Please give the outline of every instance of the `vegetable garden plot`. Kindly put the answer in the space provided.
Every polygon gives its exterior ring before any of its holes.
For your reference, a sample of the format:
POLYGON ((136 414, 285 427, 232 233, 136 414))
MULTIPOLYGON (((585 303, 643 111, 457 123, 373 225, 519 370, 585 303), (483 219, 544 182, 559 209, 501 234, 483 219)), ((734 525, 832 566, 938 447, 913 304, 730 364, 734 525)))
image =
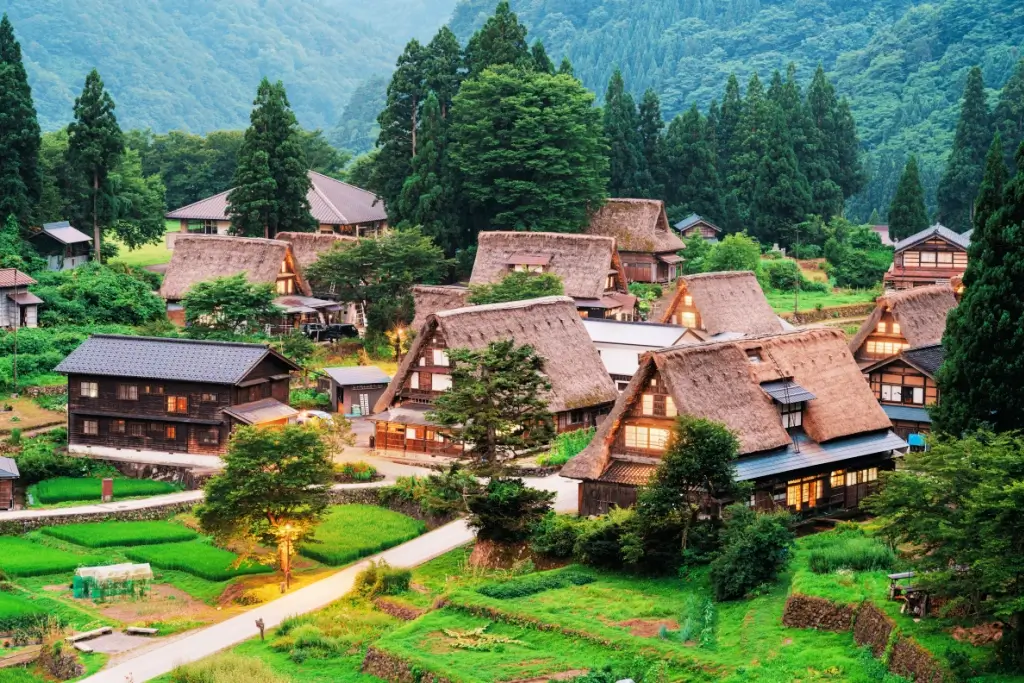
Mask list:
POLYGON ((108 564, 112 562, 106 558, 94 555, 83 555, 42 545, 23 538, 11 537, 0 537, 0 568, 5 574, 15 577, 26 577, 69 572, 81 566, 108 564))
POLYGON ((41 533, 72 543, 91 548, 161 544, 188 541, 196 538, 198 534, 185 526, 164 521, 130 521, 128 522, 107 522, 75 524, 43 528, 41 533))
POLYGON ((235 554, 212 545, 202 540, 195 540, 186 542, 138 546, 125 550, 125 555, 132 560, 138 562, 147 562, 156 568, 179 570, 212 581, 222 581, 245 575, 267 573, 274 571, 271 566, 245 561, 235 568, 233 565, 239 557, 235 554))

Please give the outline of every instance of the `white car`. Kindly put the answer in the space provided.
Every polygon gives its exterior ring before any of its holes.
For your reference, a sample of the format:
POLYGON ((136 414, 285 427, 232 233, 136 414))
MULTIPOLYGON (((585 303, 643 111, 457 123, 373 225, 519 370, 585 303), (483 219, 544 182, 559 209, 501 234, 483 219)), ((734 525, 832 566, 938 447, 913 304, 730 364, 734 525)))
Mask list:
POLYGON ((329 424, 333 422, 332 416, 328 412, 317 410, 307 410, 301 412, 296 418, 297 424, 302 424, 324 422, 329 424))

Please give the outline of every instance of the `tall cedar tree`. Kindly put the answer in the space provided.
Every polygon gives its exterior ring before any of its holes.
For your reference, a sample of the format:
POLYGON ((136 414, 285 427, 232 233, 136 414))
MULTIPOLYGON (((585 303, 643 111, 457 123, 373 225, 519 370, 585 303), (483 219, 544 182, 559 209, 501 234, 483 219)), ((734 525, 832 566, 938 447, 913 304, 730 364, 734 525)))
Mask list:
POLYGON ((450 256, 454 255, 457 249, 469 246, 459 233, 459 226, 453 213, 454 200, 451 180, 446 168, 447 131, 438 96, 432 91, 428 96, 421 115, 421 130, 419 138, 419 152, 413 161, 411 175, 406 179, 400 199, 400 212, 404 219, 404 226, 417 226, 450 256))
POLYGON ((793 244, 794 226, 803 221, 811 204, 811 193, 806 179, 800 170, 781 108, 772 102, 766 132, 766 149, 758 167, 751 210, 752 226, 756 237, 764 244, 777 243, 787 245, 793 244))
POLYGON ((573 77, 575 76, 573 67, 571 62, 567 56, 562 58, 562 60, 559 66, 558 73, 564 75, 572 76, 573 77))
POLYGON ((731 141, 736 132, 743 110, 743 102, 739 82, 735 74, 729 74, 719 116, 717 130, 717 147, 721 176, 723 180, 727 179, 730 170, 731 156, 731 141))
POLYGON ((766 98, 761 81, 755 72, 749 81, 740 119, 730 142, 730 161, 727 185, 738 210, 738 215, 743 225, 748 225, 750 216, 750 204, 756 185, 758 169, 767 149, 767 128, 771 114, 770 103, 766 98))
POLYGON ((416 147, 420 108, 426 94, 427 50, 414 38, 407 45, 402 55, 398 58, 395 71, 388 86, 386 106, 378 115, 380 130, 377 141, 377 154, 372 166, 370 188, 382 197, 392 223, 397 225, 404 218, 399 211, 401 194, 405 180, 411 173, 412 161, 416 154, 416 147))
POLYGON ((651 188, 650 176, 643 150, 638 111, 632 95, 626 91, 621 71, 616 68, 609 82, 606 93, 603 111, 604 132, 608 147, 610 177, 608 191, 612 197, 649 197, 651 188))
POLYGON ((937 378, 943 401, 932 411, 936 429, 956 437, 977 428, 990 428, 1000 432, 1024 429, 1024 397, 1020 390, 1024 377, 1024 301, 1019 294, 1024 289, 1024 169, 1024 144, 1017 154, 1018 172, 1004 187, 1006 172, 1002 159, 1000 139, 998 135, 990 148, 975 213, 975 229, 968 252, 968 267, 964 277, 965 291, 960 305, 949 314, 943 340, 946 356, 937 378))
POLYGON ((131 250, 146 244, 154 244, 162 242, 167 225, 163 217, 166 212, 165 189, 159 173, 144 175, 139 151, 127 149, 108 176, 105 195, 111 206, 111 230, 122 244, 131 250))
POLYGON ((35 109, 22 58, 20 45, 15 38, 12 24, 5 13, 0 21, 0 147, 4 152, 0 159, 0 220, 13 213, 25 227, 32 221, 34 208, 41 196, 42 180, 39 164, 41 137, 35 109))
POLYGON ((450 164, 460 170, 460 193, 471 214, 469 227, 474 233, 483 230, 519 230, 565 232, 579 232, 606 197, 608 161, 600 124, 600 112, 592 106, 594 97, 572 76, 542 74, 503 64, 465 82, 454 102, 449 145, 450 164))
POLYGON ((272 83, 265 77, 259 85, 250 120, 240 151, 232 189, 227 198, 233 233, 246 236, 272 238, 282 231, 308 232, 316 229, 316 223, 311 214, 307 195, 311 187, 301 133, 282 82, 272 83))
POLYGON ((426 47, 424 70, 424 84, 426 91, 434 93, 438 101, 442 119, 447 119, 451 108, 452 101, 457 93, 464 77, 464 61, 461 48, 455 35, 448 26, 443 26, 426 47))
POLYGON ((551 74, 556 73, 555 67, 547 52, 543 43, 538 39, 533 44, 531 51, 531 55, 533 63, 533 68, 541 72, 551 74))
POLYGON ((714 152, 715 138, 706 121, 702 117, 694 104, 685 114, 677 115, 670 124, 664 140, 666 165, 665 197, 673 216, 683 216, 694 213, 716 221, 721 214, 721 197, 719 180, 714 152))
POLYGON ((974 204, 984 170, 986 152, 991 142, 991 124, 981 69, 975 65, 969 72, 965 88, 962 106, 952 148, 948 157, 945 171, 938 186, 938 221, 957 232, 963 232, 969 229, 972 223, 974 204))
POLYGON ((924 198, 924 194, 920 179, 916 157, 912 155, 907 162, 890 206, 888 215, 890 236, 895 240, 900 240, 927 228, 929 224, 924 198))
POLYGON ((532 68, 534 63, 526 38, 528 29, 519 22, 517 15, 512 11, 507 0, 501 0, 496 7, 495 12, 469 40, 465 52, 467 66, 470 77, 475 77, 492 66, 507 64, 525 68, 532 68))
POLYGON ((555 433, 553 420, 545 396, 552 388, 544 374, 544 361, 530 345, 517 346, 513 339, 490 342, 484 350, 453 349, 448 352, 451 369, 452 388, 435 399, 431 419, 441 425, 456 427, 452 438, 466 447, 466 453, 478 466, 493 467, 516 452, 538 447, 548 443, 555 433))
POLYGON ((1011 168, 1014 163, 1014 157, 1018 148, 1024 141, 1024 57, 1018 62, 1014 71, 1004 86, 993 114, 994 127, 1001 135, 1003 142, 1005 163, 1011 168))
POLYGON ((93 228, 93 245, 95 261, 102 261, 102 231, 112 219, 112 207, 104 200, 103 189, 109 175, 124 151, 123 135, 116 118, 114 101, 105 90, 98 71, 94 69, 87 76, 82 94, 74 102, 74 119, 68 126, 68 144, 66 156, 69 184, 69 218, 76 224, 91 224, 93 228))
POLYGON ((662 113, 660 99, 657 93, 652 88, 645 91, 638 110, 641 148, 651 181, 649 196, 664 199, 666 184, 666 175, 664 145, 664 133, 665 125, 662 113))

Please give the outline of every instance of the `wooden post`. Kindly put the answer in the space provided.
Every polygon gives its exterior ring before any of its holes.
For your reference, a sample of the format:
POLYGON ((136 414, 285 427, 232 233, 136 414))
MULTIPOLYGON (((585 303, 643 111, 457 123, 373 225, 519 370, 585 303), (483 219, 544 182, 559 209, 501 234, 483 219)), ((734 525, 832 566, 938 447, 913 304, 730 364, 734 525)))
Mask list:
POLYGON ((102 502, 111 502, 113 499, 113 478, 104 478, 102 481, 102 491, 101 496, 102 502))

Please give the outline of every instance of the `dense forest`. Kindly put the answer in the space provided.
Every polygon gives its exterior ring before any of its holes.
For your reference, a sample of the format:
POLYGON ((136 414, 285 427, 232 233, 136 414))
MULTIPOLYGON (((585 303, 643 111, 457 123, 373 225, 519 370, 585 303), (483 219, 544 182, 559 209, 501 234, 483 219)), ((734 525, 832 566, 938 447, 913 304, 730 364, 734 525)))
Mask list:
MULTIPOLYGON (((644 2, 560 0, 512 0, 512 7, 554 58, 569 57, 577 74, 588 87, 601 94, 615 68, 620 69, 630 90, 637 97, 650 87, 660 93, 666 119, 696 103, 705 111, 713 98, 719 97, 730 73, 735 73, 743 84, 756 71, 763 78, 795 61, 800 81, 808 81, 820 62, 840 95, 848 96, 861 140, 869 153, 865 161, 871 178, 864 192, 849 202, 850 215, 865 221, 875 207, 884 215, 908 154, 917 154, 930 212, 936 208, 935 194, 954 132, 969 68, 979 64, 989 91, 999 89, 1010 76, 1024 46, 1024 5, 1014 0, 939 0, 927 4, 905 0, 648 0, 644 2)), ((493 10, 494 0, 460 0, 450 25, 460 38, 466 39, 493 10)))

